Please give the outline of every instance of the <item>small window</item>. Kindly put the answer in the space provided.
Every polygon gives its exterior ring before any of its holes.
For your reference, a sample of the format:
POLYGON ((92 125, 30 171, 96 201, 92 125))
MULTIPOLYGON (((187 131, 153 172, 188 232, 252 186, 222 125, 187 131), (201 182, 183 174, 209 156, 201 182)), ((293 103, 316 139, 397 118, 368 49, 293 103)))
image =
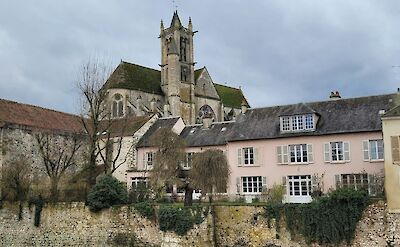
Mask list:
POLYGON ((124 108, 123 99, 122 95, 118 94, 115 94, 113 97, 111 113, 112 113, 112 117, 115 118, 123 117, 124 115, 124 108))
POLYGON ((251 146, 250 148, 243 148, 244 160, 244 164, 247 165, 251 165, 255 164, 254 159, 254 150, 251 146))

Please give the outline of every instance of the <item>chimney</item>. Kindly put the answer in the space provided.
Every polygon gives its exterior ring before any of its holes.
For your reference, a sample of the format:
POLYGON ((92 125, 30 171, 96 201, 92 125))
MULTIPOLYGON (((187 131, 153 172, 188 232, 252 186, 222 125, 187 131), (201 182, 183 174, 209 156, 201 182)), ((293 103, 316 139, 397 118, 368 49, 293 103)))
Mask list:
POLYGON ((211 125, 212 121, 212 114, 208 113, 205 113, 202 120, 203 122, 203 127, 204 129, 208 129, 211 125))
POLYGON ((341 97, 339 91, 335 91, 335 92, 332 91, 329 97, 331 100, 336 100, 341 99, 341 97))
POLYGON ((243 99, 241 103, 241 113, 244 114, 246 113, 247 109, 247 104, 245 100, 243 99))
POLYGON ((157 106, 155 98, 153 97, 150 103, 150 110, 154 113, 158 112, 157 111, 157 106))

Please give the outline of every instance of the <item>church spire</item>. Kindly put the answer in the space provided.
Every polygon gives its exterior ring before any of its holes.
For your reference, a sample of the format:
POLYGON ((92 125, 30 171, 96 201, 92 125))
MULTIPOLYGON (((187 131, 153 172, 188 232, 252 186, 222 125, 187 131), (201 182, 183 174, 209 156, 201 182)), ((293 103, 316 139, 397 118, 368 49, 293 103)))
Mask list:
POLYGON ((172 19, 170 27, 181 27, 182 25, 178 15, 178 13, 179 12, 175 11, 172 19))

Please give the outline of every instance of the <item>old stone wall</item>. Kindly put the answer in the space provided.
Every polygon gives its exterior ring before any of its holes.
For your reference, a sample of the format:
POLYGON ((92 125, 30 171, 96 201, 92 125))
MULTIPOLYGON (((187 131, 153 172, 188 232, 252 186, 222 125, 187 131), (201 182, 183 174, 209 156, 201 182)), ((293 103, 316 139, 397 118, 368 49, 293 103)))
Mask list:
MULTIPOLYGON (((159 230, 156 220, 151 221, 141 216, 130 206, 115 207, 98 213, 92 213, 81 203, 61 203, 57 204, 46 204, 42 211, 40 228, 33 225, 35 212, 34 206, 25 205, 23 212, 23 219, 18 222, 18 206, 5 203, 0 211, 0 246, 160 246, 165 247, 176 246, 306 246, 303 240, 299 239, 293 240, 284 227, 278 232, 273 227, 276 222, 272 222, 272 227, 268 227, 268 222, 262 215, 264 211, 263 207, 249 206, 214 206, 214 219, 210 213, 202 224, 197 225, 184 236, 179 236, 171 232, 165 233, 159 230)), ((363 218, 358 224, 355 237, 352 246, 400 246, 400 214, 392 214, 388 213, 385 202, 377 202, 367 208, 364 213, 363 218)))

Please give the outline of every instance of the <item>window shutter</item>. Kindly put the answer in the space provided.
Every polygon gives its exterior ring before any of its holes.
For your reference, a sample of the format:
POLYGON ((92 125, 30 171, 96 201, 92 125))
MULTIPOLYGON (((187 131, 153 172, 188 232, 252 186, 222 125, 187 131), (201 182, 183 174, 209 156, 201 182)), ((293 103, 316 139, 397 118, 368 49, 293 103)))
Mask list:
POLYGON ((395 164, 399 164, 400 162, 400 149, 399 136, 391 136, 391 144, 392 158, 392 162, 395 164))
POLYGON ((335 181, 336 189, 339 189, 341 186, 341 176, 339 175, 335 175, 335 181))
POLYGON ((343 142, 344 154, 344 160, 346 161, 350 161, 350 146, 349 142, 343 142))
POLYGON ((307 144, 307 151, 308 159, 308 163, 313 163, 314 161, 313 157, 313 153, 312 144, 307 144))
POLYGON ((146 157, 147 159, 147 155, 146 151, 143 155, 143 167, 146 171, 148 169, 147 166, 147 162, 145 161, 147 161, 146 157))
POLYGON ((282 164, 283 163, 282 154, 282 148, 281 146, 277 146, 276 148, 277 158, 277 162, 278 164, 282 164))
POLYGON ((369 149, 369 142, 368 140, 364 140, 363 142, 362 140, 363 150, 363 159, 364 161, 368 161, 370 160, 369 149))
POLYGON ((264 175, 262 178, 262 190, 264 193, 267 189, 267 179, 264 175))
POLYGON ((282 152, 283 162, 284 164, 288 164, 288 147, 289 146, 286 145, 282 146, 282 152))
POLYGON ((328 163, 331 161, 331 150, 330 150, 331 148, 330 143, 324 143, 324 160, 327 164, 328 163))
POLYGON ((240 196, 241 192, 241 179, 242 178, 238 177, 236 179, 237 195, 238 193, 240 196))
POLYGON ((238 166, 241 166, 242 164, 242 150, 240 147, 238 150, 238 166))
POLYGON ((317 191, 318 189, 318 179, 317 175, 313 175, 311 178, 312 191, 317 191))
POLYGON ((282 176, 282 182, 283 190, 283 194, 286 195, 287 193, 287 177, 286 176, 282 176))
POLYGON ((257 165, 261 165, 259 157, 259 153, 258 150, 259 152, 258 148, 254 148, 253 151, 254 149, 254 164, 257 165))

